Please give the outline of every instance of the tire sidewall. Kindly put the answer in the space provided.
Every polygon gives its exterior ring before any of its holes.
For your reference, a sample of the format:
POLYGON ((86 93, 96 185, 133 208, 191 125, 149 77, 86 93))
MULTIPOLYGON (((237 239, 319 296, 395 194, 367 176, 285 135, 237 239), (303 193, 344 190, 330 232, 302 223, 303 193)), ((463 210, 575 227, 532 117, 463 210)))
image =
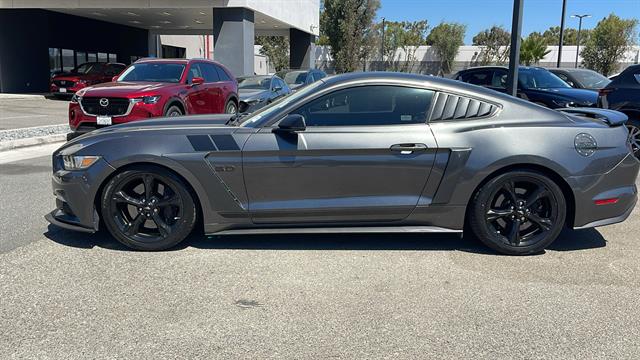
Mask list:
POLYGON ((172 173, 154 166, 141 166, 134 168, 125 170, 120 172, 110 179, 104 188, 101 198, 101 214, 103 222, 111 235, 124 245, 137 250, 155 251, 168 249, 183 241, 193 230, 195 225, 197 215, 195 202, 193 196, 184 182, 178 177, 172 173), (114 220, 111 216, 112 211, 110 199, 118 185, 142 174, 151 174, 166 182, 178 192, 183 201, 183 213, 180 222, 173 226, 177 226, 176 230, 167 238, 157 242, 150 243, 137 241, 122 233, 114 220))
POLYGON ((171 105, 167 110, 165 114, 166 118, 167 117, 181 116, 184 115, 178 106, 174 105, 171 105), (176 113, 178 115, 171 115, 172 113, 176 113))
POLYGON ((470 220, 469 224, 475 236, 487 246, 501 253, 511 255, 527 255, 541 252, 557 238, 563 229, 566 221, 567 207, 566 200, 562 191, 556 183, 545 175, 539 172, 530 170, 516 170, 501 174, 491 179, 478 190, 472 201, 470 215, 470 220), (550 190, 555 198, 557 205, 557 219, 554 226, 544 239, 534 244, 526 246, 520 247, 508 245, 501 241, 496 234, 491 232, 486 223, 485 217, 487 204, 491 201, 490 197, 494 190, 508 179, 515 177, 529 177, 541 182, 550 190))
POLYGON ((225 105, 224 112, 226 114, 236 114, 238 111, 238 107, 233 99, 231 99, 227 101, 225 105), (230 105, 233 105, 235 110, 233 113, 228 112, 227 110, 228 110, 230 105))

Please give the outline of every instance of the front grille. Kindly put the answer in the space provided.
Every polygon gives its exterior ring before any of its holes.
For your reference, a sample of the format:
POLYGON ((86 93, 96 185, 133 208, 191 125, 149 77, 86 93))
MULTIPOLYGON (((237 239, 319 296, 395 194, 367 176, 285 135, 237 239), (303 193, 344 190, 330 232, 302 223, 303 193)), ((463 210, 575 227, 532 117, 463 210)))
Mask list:
POLYGON ((73 81, 65 80, 54 80, 53 82, 56 86, 61 87, 73 87, 75 83, 73 81))
POLYGON ((126 114, 129 106, 129 100, 125 98, 114 98, 110 97, 106 98, 96 97, 83 97, 81 100, 81 105, 86 114, 90 115, 111 116, 117 116, 126 114), (108 105, 104 107, 101 103, 102 98, 108 100, 108 105))

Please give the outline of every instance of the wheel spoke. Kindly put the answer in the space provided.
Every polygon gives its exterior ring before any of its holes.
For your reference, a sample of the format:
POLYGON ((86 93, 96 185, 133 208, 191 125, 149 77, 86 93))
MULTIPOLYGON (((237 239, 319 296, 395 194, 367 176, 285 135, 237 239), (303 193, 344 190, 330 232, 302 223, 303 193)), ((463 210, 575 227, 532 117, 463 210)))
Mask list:
POLYGON ((150 175, 144 175, 143 177, 145 196, 145 198, 148 202, 151 198, 154 193, 154 182, 155 184, 154 178, 150 175))
POLYGON ((542 186, 538 186, 526 199, 526 204, 529 206, 533 205, 535 202, 547 196, 548 192, 546 188, 542 186))
POLYGON ((487 211, 486 218, 488 221, 492 221, 501 218, 508 216, 512 214, 513 214, 513 210, 509 209, 489 209, 491 210, 487 211))
POLYGON ((142 206, 142 201, 126 194, 122 191, 119 191, 114 194, 113 199, 114 200, 119 203, 126 203, 135 206, 142 206))
POLYGON ((520 241, 520 226, 521 222, 518 218, 511 223, 511 227, 509 232, 508 234, 508 238, 509 242, 513 245, 519 245, 520 241))
POLYGON ((516 194, 514 182, 512 180, 508 180, 503 186, 503 188, 512 202, 514 205, 517 201, 517 196, 516 194))
POLYGON ((170 226, 164 221, 158 213, 154 213, 152 216, 152 219, 157 226, 160 233, 163 237, 167 237, 170 234, 171 230, 170 226))
POLYGON ((552 228, 553 224, 553 222, 549 219, 543 218, 536 214, 530 213, 527 217, 529 220, 537 225, 542 229, 546 231, 548 231, 552 228))
POLYGON ((123 231, 125 233, 130 236, 134 235, 139 232, 140 227, 144 222, 145 220, 144 216, 138 214, 135 219, 128 223, 123 231))

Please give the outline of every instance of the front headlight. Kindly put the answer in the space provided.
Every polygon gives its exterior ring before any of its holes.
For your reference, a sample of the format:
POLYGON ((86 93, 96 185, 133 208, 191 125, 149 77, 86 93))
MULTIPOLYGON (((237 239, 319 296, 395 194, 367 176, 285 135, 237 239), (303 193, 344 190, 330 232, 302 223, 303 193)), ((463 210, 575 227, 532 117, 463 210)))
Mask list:
POLYGON ((136 98, 132 99, 134 103, 142 102, 145 104, 157 104, 161 97, 160 95, 156 95, 154 96, 145 96, 140 98, 136 98))
POLYGON ((82 170, 88 168, 100 159, 100 156, 84 156, 68 155, 64 155, 63 160, 64 170, 82 170))
POLYGON ((77 93, 74 93, 71 99, 72 104, 73 103, 77 103, 81 100, 81 96, 78 96, 77 93))

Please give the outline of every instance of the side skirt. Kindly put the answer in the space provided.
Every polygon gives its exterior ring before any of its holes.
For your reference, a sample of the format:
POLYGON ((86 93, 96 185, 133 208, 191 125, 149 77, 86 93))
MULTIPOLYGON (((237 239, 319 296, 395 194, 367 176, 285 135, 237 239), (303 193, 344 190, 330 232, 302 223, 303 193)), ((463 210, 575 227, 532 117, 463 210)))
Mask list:
POLYGON ((308 227, 278 228, 263 228, 231 229, 210 233, 210 235, 237 235, 260 234, 314 234, 337 233, 462 233, 462 230, 457 230, 432 226, 379 226, 375 227, 308 227))

